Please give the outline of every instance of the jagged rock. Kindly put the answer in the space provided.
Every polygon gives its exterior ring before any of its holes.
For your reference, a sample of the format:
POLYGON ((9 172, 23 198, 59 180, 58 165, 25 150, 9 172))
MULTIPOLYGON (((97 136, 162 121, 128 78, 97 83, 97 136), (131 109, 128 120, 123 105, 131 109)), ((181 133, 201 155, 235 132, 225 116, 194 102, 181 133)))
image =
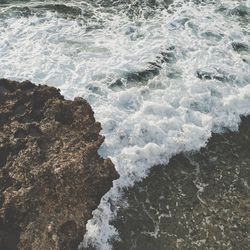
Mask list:
POLYGON ((45 86, 37 86, 28 81, 20 83, 1 79, 0 84, 0 249, 6 250, 23 249, 27 250, 76 249, 83 237, 87 220, 91 218, 91 213, 98 205, 102 196, 111 188, 112 182, 118 175, 109 159, 101 159, 97 152, 104 139, 99 133, 101 129, 101 124, 95 121, 92 110, 89 104, 81 98, 77 98, 73 101, 65 100, 57 88, 45 86))

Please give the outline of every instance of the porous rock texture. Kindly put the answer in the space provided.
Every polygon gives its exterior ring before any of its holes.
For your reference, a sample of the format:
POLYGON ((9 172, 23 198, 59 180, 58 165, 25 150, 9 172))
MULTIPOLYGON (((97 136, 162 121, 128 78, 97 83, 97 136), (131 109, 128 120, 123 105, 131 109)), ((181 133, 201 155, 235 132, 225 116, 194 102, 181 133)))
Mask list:
POLYGON ((101 129, 101 124, 95 121, 92 110, 89 104, 81 98, 77 98, 73 101, 65 100, 58 89, 44 85, 37 86, 28 81, 20 83, 1 79, 0 84, 0 250, 30 249, 35 250, 63 249, 67 250, 76 249, 83 237, 87 220, 91 218, 92 211, 97 207, 102 196, 111 188, 113 180, 119 177, 110 159, 102 159, 97 152, 104 139, 99 133, 101 129))

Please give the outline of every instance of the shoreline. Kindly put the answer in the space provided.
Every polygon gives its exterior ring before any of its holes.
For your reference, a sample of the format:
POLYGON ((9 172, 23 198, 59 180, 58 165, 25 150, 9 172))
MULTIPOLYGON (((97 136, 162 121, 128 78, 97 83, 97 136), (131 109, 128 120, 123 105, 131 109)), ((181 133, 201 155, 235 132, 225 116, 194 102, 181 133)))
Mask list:
POLYGON ((87 222, 92 216, 92 212, 98 205, 102 196, 112 187, 112 181, 119 177, 110 159, 102 159, 97 152, 104 140, 100 133, 101 127, 100 123, 95 121, 94 114, 89 104, 83 98, 76 98, 72 101, 65 100, 58 89, 44 85, 35 85, 28 81, 19 82, 0 79, 0 248, 5 250, 24 249, 46 249, 75 250, 83 239, 87 222))
MULTIPOLYGON (((110 159, 101 159, 97 152, 104 139, 100 134, 101 126, 95 119, 90 105, 83 98, 76 98, 72 101, 65 100, 58 89, 44 85, 35 85, 28 81, 19 82, 0 79, 0 197, 0 247, 7 250, 31 248, 76 249, 83 238, 87 221, 92 217, 92 213, 97 207, 102 197, 112 186, 112 181, 119 177, 110 159)), ((207 246, 224 249, 237 246, 246 249, 250 241, 247 237, 250 222, 247 213, 250 203, 249 186, 250 160, 247 150, 250 144, 250 115, 241 119, 239 131, 220 134, 213 133, 206 146, 196 152, 182 153, 172 157, 167 166, 154 166, 146 178, 124 192, 124 198, 128 199, 129 207, 119 210, 117 218, 112 222, 119 231, 122 241, 114 243, 114 249, 126 250, 129 245, 136 242, 138 249, 149 250, 154 246, 161 250, 171 245, 171 249, 184 249, 207 246), (151 211, 152 207, 159 214, 163 214, 158 222, 155 213, 151 211), (127 232, 138 231, 131 237, 127 232), (150 201, 151 208, 147 207, 146 199, 150 201), (150 212, 152 218, 147 218, 150 212)))

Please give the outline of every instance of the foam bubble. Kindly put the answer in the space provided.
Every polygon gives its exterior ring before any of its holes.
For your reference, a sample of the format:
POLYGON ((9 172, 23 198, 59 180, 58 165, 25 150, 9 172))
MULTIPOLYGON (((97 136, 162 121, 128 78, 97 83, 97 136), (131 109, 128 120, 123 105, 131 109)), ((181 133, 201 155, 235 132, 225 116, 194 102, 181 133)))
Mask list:
MULTIPOLYGON (((110 223, 119 208, 123 204, 121 200, 122 188, 129 186, 146 177, 149 170, 153 165, 167 163, 172 156, 182 151, 197 150, 205 145, 212 132, 221 132, 225 129, 237 130, 241 115, 250 114, 250 76, 249 53, 247 47, 250 43, 249 24, 245 12, 249 11, 249 1, 244 1, 240 4, 236 1, 222 0, 217 2, 209 1, 204 4, 196 4, 189 2, 176 1, 168 10, 161 8, 156 10, 157 14, 144 15, 154 8, 143 5, 139 15, 131 16, 119 6, 104 8, 101 4, 98 8, 87 1, 74 1, 74 5, 81 8, 84 4, 92 14, 87 17, 71 18, 58 16, 48 8, 41 13, 24 16, 16 15, 0 18, 0 76, 19 80, 28 79, 38 83, 46 83, 60 88, 67 98, 82 95, 90 102, 94 109, 96 118, 102 123, 103 128, 102 133, 107 137, 100 151, 101 155, 112 159, 121 177, 114 182, 114 187, 104 196, 98 209, 93 212, 93 219, 88 222, 87 231, 83 245, 93 244, 97 249, 111 249, 111 237, 118 236, 116 230, 110 223), (245 7, 244 12, 241 6, 245 7)), ((10 10, 3 8, 2 12, 10 10)), ((157 1, 158 5, 163 1, 157 1)))

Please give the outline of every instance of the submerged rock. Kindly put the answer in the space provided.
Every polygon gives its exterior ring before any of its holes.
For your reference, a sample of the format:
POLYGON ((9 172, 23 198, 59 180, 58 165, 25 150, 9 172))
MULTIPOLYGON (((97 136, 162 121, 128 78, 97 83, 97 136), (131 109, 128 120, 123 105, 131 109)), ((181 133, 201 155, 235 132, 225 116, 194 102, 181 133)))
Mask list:
POLYGON ((128 206, 118 212, 118 215, 113 222, 120 234, 121 242, 114 242, 114 249, 125 250, 129 249, 144 250, 150 250, 154 249, 161 250, 171 249, 192 250, 201 250, 205 249, 224 250, 233 249, 248 250, 250 245, 250 157, 249 153, 250 139, 250 116, 243 118, 238 132, 226 132, 222 134, 213 134, 206 147, 197 152, 182 153, 172 158, 167 166, 154 167, 147 178, 133 187, 125 190, 123 199, 127 200, 128 206))
POLYGON ((28 81, 20 83, 1 79, 0 84, 0 249, 8 250, 21 249, 63 249, 67 250, 76 249, 83 237, 87 220, 91 218, 91 213, 98 205, 102 196, 111 188, 112 182, 118 175, 109 159, 101 159, 97 152, 104 139, 99 133, 101 129, 101 124, 95 121, 92 110, 89 104, 81 98, 77 98, 73 101, 65 100, 57 88, 45 86, 37 86, 28 81))

